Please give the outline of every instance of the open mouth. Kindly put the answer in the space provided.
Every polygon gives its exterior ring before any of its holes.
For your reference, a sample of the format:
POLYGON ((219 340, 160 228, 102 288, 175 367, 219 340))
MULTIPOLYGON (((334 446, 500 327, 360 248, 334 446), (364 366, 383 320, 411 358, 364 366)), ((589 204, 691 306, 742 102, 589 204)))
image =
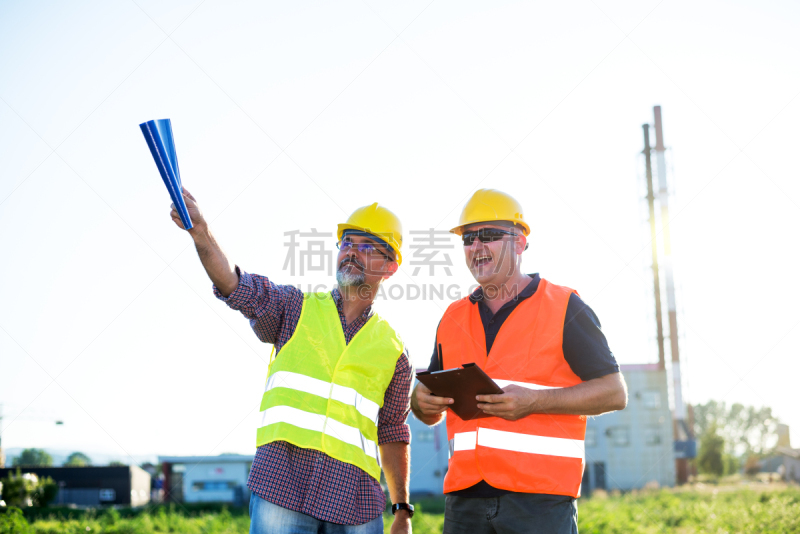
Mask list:
POLYGON ((478 268, 485 266, 491 263, 492 259, 490 255, 486 254, 482 254, 476 257, 475 257, 473 261, 473 265, 478 268))

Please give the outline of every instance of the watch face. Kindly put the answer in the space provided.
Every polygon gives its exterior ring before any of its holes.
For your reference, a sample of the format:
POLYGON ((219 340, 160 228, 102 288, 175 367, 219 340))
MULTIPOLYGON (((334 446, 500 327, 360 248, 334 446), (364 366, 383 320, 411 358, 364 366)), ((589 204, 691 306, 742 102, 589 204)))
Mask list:
POLYGON ((411 518, 414 514, 414 506, 410 504, 406 503, 398 503, 392 505, 392 512, 395 516, 397 511, 403 509, 408 511, 411 518))

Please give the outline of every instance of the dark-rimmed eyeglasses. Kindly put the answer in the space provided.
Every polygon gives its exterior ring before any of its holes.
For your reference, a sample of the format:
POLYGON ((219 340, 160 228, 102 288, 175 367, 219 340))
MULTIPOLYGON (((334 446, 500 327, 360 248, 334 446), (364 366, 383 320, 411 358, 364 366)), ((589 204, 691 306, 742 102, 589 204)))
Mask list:
POLYGON ((463 243, 465 247, 470 246, 474 243, 475 239, 477 239, 482 243, 492 242, 500 240, 507 235, 512 235, 514 236, 519 235, 514 232, 492 228, 483 228, 475 231, 465 232, 461 235, 463 243))
POLYGON ((344 240, 336 243, 337 249, 347 251, 351 248, 355 247, 360 252, 364 253, 365 255, 372 256, 376 253, 391 261, 391 258, 374 245, 370 243, 358 243, 358 244, 348 240, 344 240))

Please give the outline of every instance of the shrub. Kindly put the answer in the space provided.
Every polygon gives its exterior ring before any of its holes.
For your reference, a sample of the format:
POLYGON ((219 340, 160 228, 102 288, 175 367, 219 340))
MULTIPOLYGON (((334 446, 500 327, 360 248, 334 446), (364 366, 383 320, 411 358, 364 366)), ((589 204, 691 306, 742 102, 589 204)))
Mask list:
POLYGON ((22 474, 18 467, 16 474, 10 472, 7 478, 2 480, 3 497, 7 505, 19 507, 30 506, 42 507, 53 501, 57 495, 58 491, 58 485, 49 477, 39 479, 37 475, 30 473, 22 474))
POLYGON ((40 478, 38 485, 31 493, 31 498, 33 506, 44 507, 55 500, 58 493, 58 485, 49 477, 40 478))
POLYGON ((25 519, 20 509, 12 506, 4 511, 0 511, 0 534, 27 534, 31 532, 31 528, 25 519))
POLYGON ((3 499, 8 506, 18 507, 29 506, 32 504, 31 499, 31 493, 35 490, 38 485, 38 477, 34 474, 22 474, 18 467, 16 474, 9 472, 8 477, 2 480, 3 492, 3 499))

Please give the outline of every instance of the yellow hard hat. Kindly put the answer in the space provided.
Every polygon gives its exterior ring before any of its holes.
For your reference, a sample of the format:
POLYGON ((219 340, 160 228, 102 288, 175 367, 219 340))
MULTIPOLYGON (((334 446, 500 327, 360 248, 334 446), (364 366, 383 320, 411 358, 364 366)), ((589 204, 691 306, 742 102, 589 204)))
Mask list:
POLYGON ((530 235, 530 226, 525 222, 520 204, 511 196, 506 193, 492 189, 480 189, 474 193, 463 209, 459 221, 459 225, 449 231, 461 236, 464 227, 471 224, 507 221, 522 227, 524 236, 530 235))
POLYGON ((394 251, 396 263, 402 264, 401 248, 402 244, 402 225, 399 219, 393 212, 377 203, 369 205, 358 208, 351 214, 346 223, 338 225, 337 237, 340 241, 345 230, 355 230, 368 233, 382 241, 394 251))

